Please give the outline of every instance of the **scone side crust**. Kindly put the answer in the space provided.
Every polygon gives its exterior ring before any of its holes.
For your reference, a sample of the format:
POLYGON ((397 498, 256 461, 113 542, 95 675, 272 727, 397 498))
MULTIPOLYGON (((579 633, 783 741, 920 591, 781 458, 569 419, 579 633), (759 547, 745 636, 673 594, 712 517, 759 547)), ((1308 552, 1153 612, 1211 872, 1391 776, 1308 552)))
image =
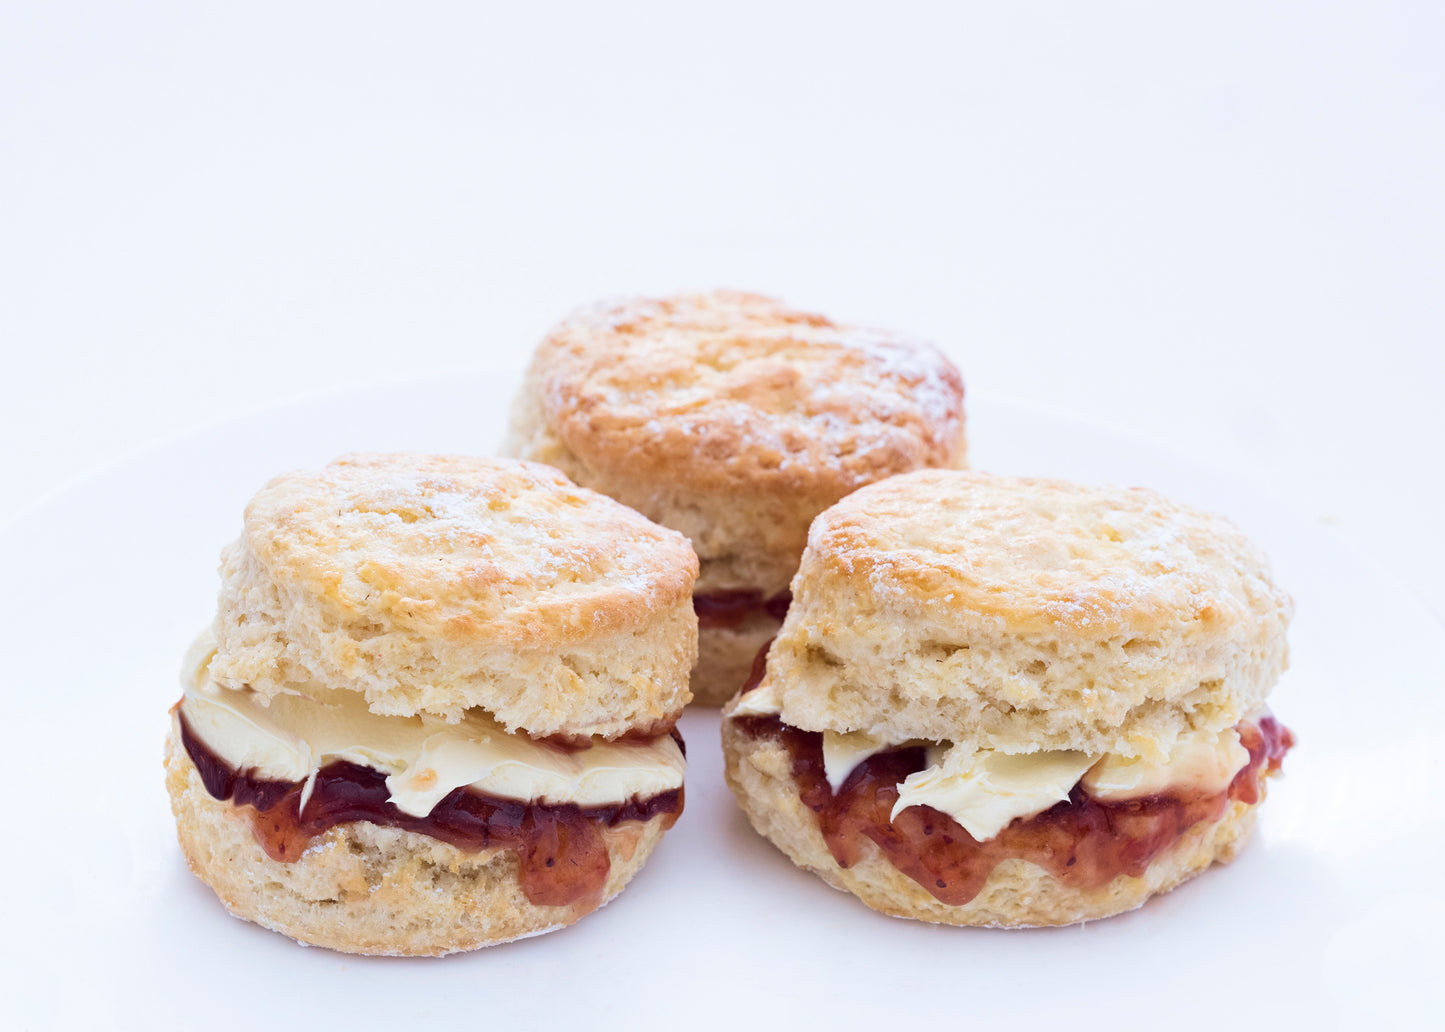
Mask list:
POLYGON ((1059 926, 1110 916, 1141 906, 1149 897, 1169 890, 1215 863, 1229 862, 1247 838, 1257 807, 1234 802, 1221 820, 1192 828, 1175 845, 1156 858, 1140 878, 1121 875, 1101 889, 1082 891, 1066 886, 1035 865, 1015 859, 999 863, 974 901, 962 906, 945 905, 892 865, 871 843, 866 843, 861 861, 846 869, 838 867, 817 826, 817 818, 802 802, 787 750, 777 742, 750 737, 724 718, 722 732, 727 782, 753 827, 803 869, 818 875, 831 886, 854 895, 867 905, 888 915, 946 924, 1003 927, 1059 926))
MULTIPOLYGON (((173 731, 167 742, 166 782, 182 848, 192 872, 214 891, 232 914, 305 943, 352 953, 398 956, 436 956, 492 945, 563 927, 594 909, 590 904, 567 907, 536 906, 527 900, 517 882, 517 857, 508 850, 464 851, 422 835, 359 822, 330 829, 294 864, 273 861, 256 841, 248 822, 232 804, 212 799, 173 731)), ((631 823, 604 831, 612 867, 599 906, 613 898, 640 868, 664 833, 662 817, 643 824, 631 823)))
POLYGON ((777 632, 778 622, 760 614, 736 628, 704 628, 699 630, 699 660, 692 673, 691 686, 695 705, 721 707, 733 697, 747 680, 756 654, 777 632))

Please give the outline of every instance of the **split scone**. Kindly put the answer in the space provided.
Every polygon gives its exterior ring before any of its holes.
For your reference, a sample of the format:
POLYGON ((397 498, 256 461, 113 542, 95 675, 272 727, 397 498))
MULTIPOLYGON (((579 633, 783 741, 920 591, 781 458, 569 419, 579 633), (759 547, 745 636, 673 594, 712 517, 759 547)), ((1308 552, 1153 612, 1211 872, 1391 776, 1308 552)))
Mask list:
POLYGON ((749 293, 715 292, 604 303, 578 311, 540 343, 515 404, 505 453, 558 466, 578 483, 609 495, 689 537, 701 561, 695 601, 699 624, 699 659, 690 686, 698 703, 719 706, 739 689, 760 646, 776 634, 790 599, 788 588, 816 514, 863 485, 918 468, 962 466, 965 459, 962 377, 934 347, 892 333, 843 325, 749 293))
POLYGON ((1265 786, 1293 739, 1265 708, 1265 697, 1285 667, 1291 601, 1272 581, 1263 555, 1230 523, 1139 489, 1111 489, 955 471, 920 471, 862 489, 817 517, 793 587, 794 605, 752 683, 725 708, 722 732, 728 782, 755 828, 798 864, 884 913, 942 923, 1005 926, 1063 925, 1127 911, 1217 862, 1228 862, 1247 837, 1265 786))
POLYGON ((167 783, 183 849, 192 869, 234 914, 307 943, 360 954, 438 955, 492 944, 569 925, 620 892, 682 810, 684 757, 674 724, 688 698, 687 680, 696 652, 696 620, 690 603, 697 561, 684 538, 542 466, 516 461, 409 455, 358 455, 270 481, 247 506, 241 537, 223 552, 218 616, 188 656, 166 756, 167 783))

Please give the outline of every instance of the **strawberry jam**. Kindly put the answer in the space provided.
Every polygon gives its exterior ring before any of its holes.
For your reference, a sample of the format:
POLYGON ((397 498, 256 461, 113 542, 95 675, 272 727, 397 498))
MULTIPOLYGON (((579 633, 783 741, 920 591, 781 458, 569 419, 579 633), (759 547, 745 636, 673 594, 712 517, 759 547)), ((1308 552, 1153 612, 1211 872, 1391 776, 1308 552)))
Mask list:
POLYGON ((726 590, 693 595, 693 602, 700 629, 737 629, 753 614, 762 613, 777 622, 782 622, 792 601, 790 592, 784 591, 770 598, 764 598, 762 592, 755 590, 726 590))
POLYGON ((1036 864, 1066 884, 1081 890, 1102 888, 1119 875, 1141 876, 1150 863, 1198 823, 1220 820, 1233 800, 1252 805, 1263 798, 1265 776, 1279 770, 1281 759, 1294 742, 1290 732, 1268 715, 1257 723, 1245 722, 1236 728, 1251 758, 1225 791, 1211 794, 1167 793, 1118 802, 1096 800, 1077 784, 1067 800, 1031 817, 1016 819, 993 838, 980 843, 949 815, 928 806, 909 807, 890 820, 901 782, 927 765, 922 747, 897 748, 876 754, 857 765, 835 795, 825 775, 821 733, 796 729, 773 717, 736 717, 738 728, 755 737, 776 739, 788 750, 803 802, 815 813, 828 848, 839 866, 847 869, 862 858, 864 840, 871 841, 893 865, 946 905, 965 905, 979 893, 995 866, 1006 859, 1021 859, 1036 864))
POLYGON ((315 837, 336 826, 361 820, 426 835, 467 851, 497 848, 514 850, 519 859, 519 883, 528 900, 539 906, 599 905, 611 865, 602 829, 661 816, 669 828, 683 809, 683 789, 603 807, 525 802, 487 795, 463 786, 446 795, 424 818, 405 814, 391 803, 383 772, 341 760, 320 768, 304 808, 300 804, 304 783, 263 780, 250 771, 233 769, 193 734, 183 714, 178 712, 182 741, 209 794, 246 810, 256 839, 272 859, 286 864, 298 860, 315 837))

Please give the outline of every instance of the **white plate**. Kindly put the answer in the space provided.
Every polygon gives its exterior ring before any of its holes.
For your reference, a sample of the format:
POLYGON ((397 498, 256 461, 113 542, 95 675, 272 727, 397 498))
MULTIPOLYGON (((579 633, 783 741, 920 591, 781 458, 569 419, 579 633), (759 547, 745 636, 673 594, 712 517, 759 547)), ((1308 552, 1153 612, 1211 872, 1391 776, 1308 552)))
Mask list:
POLYGON ((437 961, 357 958, 311 948, 230 918, 181 861, 162 784, 161 743, 184 646, 212 614, 217 550, 237 532, 245 499, 274 472, 319 464, 345 450, 402 448, 486 454, 497 443, 514 376, 500 373, 336 397, 225 425, 136 459, 57 496, 0 535, 7 684, 5 769, 9 778, 0 943, 0 1025, 224 1029, 409 1027, 484 1028, 586 1021, 585 1028, 839 1027, 1008 1020, 1068 1029, 1145 1021, 1165 1027, 1295 1027, 1422 1017, 1445 926, 1436 865, 1445 843, 1437 802, 1445 634, 1400 586, 1333 538, 1328 528, 1230 476, 1178 462, 1134 439, 1017 405, 974 398, 969 409, 976 467, 1150 485, 1232 516, 1272 554, 1279 577, 1297 597, 1292 664, 1272 703, 1301 740, 1264 807, 1257 836, 1241 858, 1128 915, 1071 929, 1012 932, 943 928, 882 917, 798 870, 748 828, 721 780, 715 713, 688 713, 683 722, 691 762, 686 813, 632 885, 608 908, 554 935, 437 961))

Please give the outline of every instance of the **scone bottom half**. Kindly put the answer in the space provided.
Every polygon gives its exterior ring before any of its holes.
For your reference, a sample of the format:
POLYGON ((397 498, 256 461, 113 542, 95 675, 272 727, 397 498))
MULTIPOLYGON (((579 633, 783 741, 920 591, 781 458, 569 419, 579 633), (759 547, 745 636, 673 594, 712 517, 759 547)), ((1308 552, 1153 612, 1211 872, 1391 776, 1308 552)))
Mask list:
POLYGON ((219 617, 187 655, 166 752, 167 784, 186 860, 233 914, 307 943, 360 954, 438 955, 500 943, 566 926, 615 897, 682 812, 685 756, 675 725, 696 643, 689 592, 697 561, 681 538, 543 468, 513 461, 386 455, 348 457, 320 472, 277 479, 249 506, 241 546, 262 562, 224 564, 219 617), (556 705, 535 694, 519 701, 541 731, 479 702, 492 689, 503 702, 519 702, 503 679, 485 676, 512 647, 524 668, 547 671, 547 621, 562 670, 591 648, 595 663, 576 671, 556 705), (484 669, 408 692, 386 692, 387 662, 426 660, 432 644, 425 631, 447 635, 429 661, 456 671, 470 654, 484 669), (372 571, 381 563, 400 603, 362 595, 370 633, 359 635, 328 613, 357 607, 346 595, 348 568, 372 571), (307 666, 308 648, 288 648, 286 663, 265 669, 258 644, 303 640, 331 662, 307 666), (578 697, 609 683, 625 719, 578 697), (611 603, 590 627, 571 618, 588 600, 611 603), (599 656, 617 630, 625 631, 627 654, 599 656), (260 686, 235 680, 240 669, 260 670, 260 686), (343 684, 348 661, 365 674, 353 687, 343 684), (440 629, 435 620, 445 612, 472 617, 440 629), (595 562, 591 559, 630 546, 632 556, 595 562), (664 672, 671 683, 647 685, 645 671, 664 672), (665 617, 648 625, 647 604, 663 607, 665 617), (476 640, 459 640, 458 623, 476 640))
POLYGON ((1270 581, 1266 564, 1230 525, 1143 493, 960 473, 931 475, 920 485, 904 477, 865 490, 818 519, 794 587, 798 597, 777 640, 759 652, 747 685, 724 709, 722 731, 727 780, 753 827, 800 866, 883 913, 940 923, 1000 927, 1060 926, 1119 914, 1236 855, 1294 737, 1265 706, 1291 603, 1270 581), (1050 570, 1054 594, 1097 598, 1100 579, 1127 601, 1101 631, 1078 622, 1057 632, 1059 652, 1106 652, 1109 634, 1154 635, 1196 665, 1219 663, 1213 695, 1202 700, 1197 685, 1165 683, 1156 656, 1133 673, 1126 653, 1107 668, 1115 696, 1136 700, 1116 721, 1113 738, 1088 706, 1075 708, 1072 681, 1055 686, 1035 666, 1040 649, 1024 630, 997 632, 999 610, 1019 628, 1039 627, 1027 596, 1008 582, 1036 584, 1040 566, 1050 570), (966 653, 976 641, 975 667, 900 655, 892 678, 879 674, 888 646, 847 635, 861 621, 844 610, 864 592, 893 602, 894 647, 923 613, 927 636, 966 653), (1184 598, 1175 585, 1146 582, 1187 568, 1195 606, 1232 617, 1170 639, 1159 612, 1184 598), (1113 545, 1122 526, 1150 540, 1138 550, 1091 549, 1089 511, 1112 512, 1105 538, 1113 545), (994 554, 987 565, 970 549, 1001 522, 1021 534, 1015 555, 994 554), (1027 706, 1014 683, 990 683, 1012 649, 1035 676, 1027 706), (899 587, 898 570, 934 590, 925 609, 899 587), (980 529, 939 529, 939 509, 961 520, 987 514, 980 529), (981 618, 977 602, 1015 593, 981 618), (1026 516, 1009 509, 1044 511, 1049 531, 1026 516), (940 713, 950 713, 955 731, 940 734, 940 713), (849 644, 869 661, 849 664, 849 644), (1070 539, 1066 548, 1047 540, 1052 532, 1070 539), (859 677, 879 679, 871 696, 859 677), (866 568, 866 585, 848 582, 866 568))
POLYGON ((756 294, 719 290, 651 298, 618 298, 583 307, 551 330, 539 344, 515 401, 505 452, 551 465, 688 537, 701 561, 694 602, 699 622, 699 656, 690 681, 695 704, 720 707, 741 687, 757 649, 776 634, 790 601, 789 587, 814 516, 857 488, 912 469, 966 465, 964 383, 956 366, 931 344, 903 334, 842 323, 756 294))

